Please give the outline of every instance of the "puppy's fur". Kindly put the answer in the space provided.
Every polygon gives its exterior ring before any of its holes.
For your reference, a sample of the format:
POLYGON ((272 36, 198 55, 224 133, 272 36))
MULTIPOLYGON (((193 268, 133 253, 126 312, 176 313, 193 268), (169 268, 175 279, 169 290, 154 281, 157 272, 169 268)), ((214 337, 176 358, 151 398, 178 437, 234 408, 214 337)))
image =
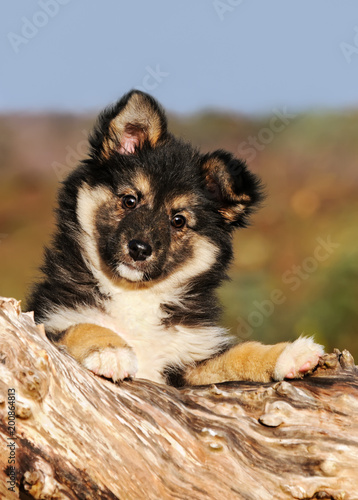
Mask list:
POLYGON ((62 345, 83 365, 95 373, 116 380, 136 376, 175 385, 215 383, 230 380, 250 380, 263 382, 298 376, 315 366, 323 350, 310 339, 301 338, 292 344, 282 343, 270 347, 252 341, 237 345, 227 332, 217 325, 219 311, 215 291, 225 277, 232 255, 232 233, 235 228, 245 226, 252 210, 261 200, 260 182, 256 176, 249 172, 244 162, 221 150, 208 154, 202 154, 190 145, 175 138, 168 132, 165 112, 152 97, 139 91, 132 91, 100 115, 90 142, 90 156, 68 177, 60 191, 57 213, 57 227, 51 247, 46 250, 42 281, 34 286, 29 304, 37 322, 44 323, 48 337, 58 345, 62 345))

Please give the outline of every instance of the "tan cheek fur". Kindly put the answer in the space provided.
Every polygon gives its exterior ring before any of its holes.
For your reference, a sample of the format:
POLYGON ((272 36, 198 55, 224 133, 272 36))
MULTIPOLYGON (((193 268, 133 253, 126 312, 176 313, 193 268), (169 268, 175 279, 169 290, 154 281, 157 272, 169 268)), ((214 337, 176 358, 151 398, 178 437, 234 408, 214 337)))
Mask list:
POLYGON ((289 343, 280 343, 272 346, 268 345, 263 345, 258 342, 247 342, 242 344, 237 345, 220 355, 195 366, 189 367, 186 371, 184 377, 187 383, 191 385, 203 385, 228 381, 247 380, 259 382, 270 382, 273 378, 276 363, 280 354, 289 343))
POLYGON ((68 352, 78 361, 82 363, 87 356, 95 351, 99 351, 107 347, 116 348, 128 347, 125 341, 118 335, 111 330, 107 328, 92 324, 83 323, 83 324, 74 325, 67 330, 64 336, 58 344, 66 347, 68 352))

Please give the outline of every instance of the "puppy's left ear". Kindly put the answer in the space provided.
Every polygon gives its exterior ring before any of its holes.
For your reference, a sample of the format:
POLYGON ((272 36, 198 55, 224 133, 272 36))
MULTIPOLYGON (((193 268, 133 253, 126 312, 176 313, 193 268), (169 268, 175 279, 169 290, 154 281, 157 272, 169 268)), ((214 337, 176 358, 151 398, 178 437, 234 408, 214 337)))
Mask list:
POLYGON ((208 197, 217 204, 217 209, 227 224, 234 227, 236 226, 245 227, 248 223, 248 217, 264 197, 262 185, 258 177, 249 171, 245 162, 236 158, 228 152, 219 150, 204 156, 201 165, 205 188, 208 197))
POLYGON ((134 90, 125 95, 113 106, 105 109, 98 118, 96 127, 90 139, 93 154, 98 157, 108 159, 112 154, 117 153, 125 155, 130 155, 135 154, 146 145, 150 147, 155 147, 160 143, 164 141, 167 136, 167 122, 164 110, 156 100, 150 95, 140 91, 134 90))

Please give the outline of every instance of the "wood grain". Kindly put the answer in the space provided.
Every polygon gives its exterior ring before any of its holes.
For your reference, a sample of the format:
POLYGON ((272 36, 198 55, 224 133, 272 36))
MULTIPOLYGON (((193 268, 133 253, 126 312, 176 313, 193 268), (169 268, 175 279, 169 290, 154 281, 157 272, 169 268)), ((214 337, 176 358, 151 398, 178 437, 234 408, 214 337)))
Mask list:
POLYGON ((234 382, 179 390, 142 380, 115 384, 89 373, 68 355, 60 351, 48 341, 41 326, 35 326, 30 313, 21 313, 18 301, 0 298, 0 498, 73 499, 184 499, 226 499, 265 500, 326 498, 350 500, 358 499, 358 371, 350 354, 346 351, 326 355, 314 375, 297 381, 262 384, 234 382), (9 387, 16 390, 16 451, 17 493, 12 493, 7 490, 8 442, 7 397, 9 387))

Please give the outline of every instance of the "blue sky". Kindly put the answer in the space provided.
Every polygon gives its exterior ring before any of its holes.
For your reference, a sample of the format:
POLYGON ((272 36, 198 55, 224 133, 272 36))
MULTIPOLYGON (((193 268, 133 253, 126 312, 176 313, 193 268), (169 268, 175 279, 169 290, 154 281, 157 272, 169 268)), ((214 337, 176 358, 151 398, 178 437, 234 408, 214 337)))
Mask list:
POLYGON ((256 114, 268 113, 278 107, 286 107, 291 111, 358 107, 358 2, 354 0, 137 0, 130 1, 111 0, 18 0, 3 3, 0 25, 1 44, 0 111, 38 111, 57 110, 79 112, 95 111, 116 99, 133 87, 140 87, 155 95, 168 109, 181 113, 189 113, 201 109, 216 108, 256 114), (341 50, 344 43, 346 54, 341 50))

